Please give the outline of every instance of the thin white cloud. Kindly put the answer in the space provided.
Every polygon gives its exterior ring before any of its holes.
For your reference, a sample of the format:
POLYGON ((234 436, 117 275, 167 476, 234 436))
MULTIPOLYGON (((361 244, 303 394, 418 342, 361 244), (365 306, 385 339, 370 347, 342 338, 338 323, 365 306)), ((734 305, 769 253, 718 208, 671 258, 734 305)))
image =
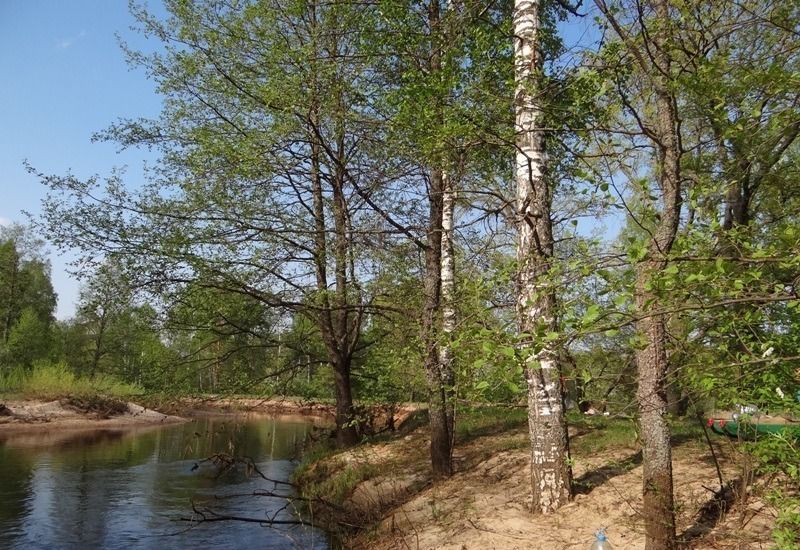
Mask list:
POLYGON ((10 219, 0 216, 0 226, 6 226, 11 225, 12 221, 10 219))
POLYGON ((81 30, 80 33, 74 36, 63 39, 57 42, 56 47, 58 49, 66 49, 70 47, 85 37, 87 33, 85 30, 81 30))

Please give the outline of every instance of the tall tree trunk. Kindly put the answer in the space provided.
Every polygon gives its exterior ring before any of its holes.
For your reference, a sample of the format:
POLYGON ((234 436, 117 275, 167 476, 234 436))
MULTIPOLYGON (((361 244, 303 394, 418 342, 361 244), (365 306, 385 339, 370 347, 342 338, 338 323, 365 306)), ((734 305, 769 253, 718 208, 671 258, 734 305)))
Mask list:
MULTIPOLYGON (((344 127, 341 120, 337 120, 335 151, 326 150, 332 165, 331 180, 333 203, 333 252, 335 284, 333 302, 329 296, 326 213, 323 186, 322 161, 323 150, 318 83, 314 80, 312 90, 313 98, 309 121, 311 164, 312 207, 314 218, 314 255, 316 286, 319 296, 320 304, 314 320, 319 328, 334 375, 334 388, 336 403, 336 440, 341 447, 357 443, 358 435, 354 420, 351 375, 352 356, 358 336, 358 326, 354 332, 350 332, 347 283, 347 257, 349 244, 346 219, 346 201, 344 193, 344 127)), ((313 1, 309 6, 309 16, 314 26, 318 24, 317 4, 313 1)), ((315 61, 320 55, 320 50, 325 46, 317 43, 316 38, 313 46, 315 61)))
MULTIPOLYGON (((645 337, 646 345, 636 353, 638 380, 637 394, 643 457, 643 510, 646 534, 646 550, 672 550, 675 546, 675 525, 670 437, 670 430, 667 420, 668 403, 667 386, 668 357, 666 347, 666 323, 663 314, 650 317, 645 317, 636 324, 637 331, 645 337)), ((660 271, 658 264, 654 261, 641 264, 637 270, 636 304, 640 314, 647 315, 657 298, 646 289, 654 273, 660 271)))
POLYGON ((452 461, 452 454, 455 418, 455 380, 452 344, 456 326, 455 287, 455 257, 453 236, 456 192, 453 177, 446 172, 442 172, 442 220, 441 243, 441 290, 442 334, 439 352, 439 367, 441 382, 445 395, 445 411, 448 424, 447 430, 450 437, 450 452, 452 461))
MULTIPOLYGON (((639 320, 635 327, 646 343, 636 353, 638 383, 637 394, 643 457, 643 512, 646 536, 646 550, 673 550, 676 545, 670 431, 666 416, 668 408, 667 389, 669 366, 667 343, 666 316, 657 314, 660 304, 659 296, 653 291, 653 282, 668 265, 668 257, 679 228, 681 205, 681 145, 677 103, 672 91, 673 66, 669 49, 673 26, 669 0, 650 0, 654 13, 651 32, 641 29, 637 38, 645 42, 643 47, 629 34, 603 0, 594 1, 619 36, 644 78, 648 79, 655 96, 655 112, 650 125, 650 138, 657 153, 656 168, 660 210, 655 229, 648 244, 647 256, 636 268, 635 302, 639 320)), ((640 120, 651 117, 642 109, 640 120)))
MULTIPOLYGON (((354 444, 358 439, 352 413, 353 406, 350 373, 350 350, 343 346, 338 329, 343 315, 346 324, 345 307, 336 307, 335 314, 328 295, 326 220, 320 161, 321 147, 316 136, 312 134, 311 143, 311 164, 312 208, 314 215, 314 258, 316 285, 319 296, 320 304, 313 320, 319 329, 328 354, 328 361, 334 373, 334 386, 336 402, 336 435, 337 443, 344 446, 354 444)), ((342 274, 338 261, 335 267, 337 282, 336 300, 338 305, 342 298, 346 299, 345 286, 340 279, 342 274)), ((341 255, 340 242, 337 234, 336 256, 341 255)), ((317 116, 314 112, 311 117, 313 125, 318 124, 317 116)))
MULTIPOLYGON (((445 179, 441 156, 430 170, 429 205, 428 227, 426 233, 424 292, 425 299, 422 323, 423 341, 425 348, 424 364, 427 382, 431 436, 431 459, 432 471, 435 478, 449 477, 452 473, 453 421, 450 376, 443 372, 439 350, 439 318, 441 303, 443 198, 445 179)), ((428 21, 430 29, 430 72, 438 75, 442 70, 442 33, 439 0, 428 0, 428 21)))
POLYGON ((104 307, 102 315, 99 316, 97 330, 94 340, 94 346, 89 374, 90 377, 94 377, 99 367, 99 363, 104 353, 103 346, 103 342, 105 334, 107 315, 105 308, 104 307))
POLYGON ((356 325, 351 333, 347 270, 350 241, 347 219, 347 207, 344 189, 345 173, 344 175, 345 150, 344 129, 340 122, 337 130, 336 149, 337 160, 335 164, 332 185, 334 233, 335 237, 334 246, 335 300, 332 321, 333 338, 338 360, 334 363, 334 371, 336 390, 337 441, 342 446, 356 444, 358 437, 357 430, 354 421, 351 379, 351 370, 352 354, 360 335, 360 327, 356 325))
POLYGON ((427 231, 427 246, 425 250, 425 275, 424 288, 425 298, 422 327, 425 350, 424 364, 428 389, 429 415, 431 434, 431 464, 434 477, 439 478, 452 476, 452 420, 448 416, 448 393, 443 381, 439 358, 438 332, 437 327, 439 319, 441 280, 442 185, 442 171, 434 169, 431 174, 429 196, 429 219, 427 231))
MULTIPOLYGON (((516 129, 516 200, 518 232, 517 256, 518 267, 517 313, 521 335, 533 335, 543 325, 547 331, 556 330, 555 296, 547 280, 554 251, 551 216, 552 191, 545 177, 546 158, 543 132, 540 126, 541 109, 536 100, 536 87, 539 61, 536 49, 540 22, 538 0, 515 0, 514 16, 516 97, 515 101, 516 129)), ((568 440, 563 406, 558 350, 547 343, 539 352, 531 351, 526 361, 531 449, 532 508, 535 513, 551 513, 568 502, 571 494, 571 477, 568 440)))
POLYGON ((637 395, 643 448, 643 497, 646 538, 646 550, 671 550, 675 548, 675 519, 670 434, 667 418, 667 384, 668 362, 666 320, 665 315, 652 315, 652 311, 658 308, 659 298, 652 290, 652 280, 668 266, 668 258, 679 227, 681 206, 680 141, 676 103, 671 91, 672 64, 668 44, 671 22, 668 0, 654 0, 657 29, 653 36, 653 60, 655 65, 652 78, 656 99, 656 110, 654 124, 658 138, 656 145, 658 153, 658 182, 661 194, 661 215, 648 247, 648 258, 638 266, 636 281, 636 305, 641 318, 636 327, 638 332, 646 337, 646 345, 636 353, 638 377, 637 395))
POLYGON ((752 195, 749 183, 749 174, 750 170, 749 166, 745 166, 740 171, 739 177, 730 183, 726 194, 725 203, 725 209, 722 228, 727 232, 735 227, 741 227, 749 225, 749 212, 752 195))

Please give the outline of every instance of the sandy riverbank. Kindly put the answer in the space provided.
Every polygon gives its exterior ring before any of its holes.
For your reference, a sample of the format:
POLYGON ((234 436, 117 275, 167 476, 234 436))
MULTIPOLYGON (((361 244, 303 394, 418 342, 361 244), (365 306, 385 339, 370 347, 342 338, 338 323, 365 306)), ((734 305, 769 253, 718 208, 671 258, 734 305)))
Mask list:
MULTIPOLYGON (((390 439, 336 453, 312 464, 299 478, 304 494, 335 498, 348 484, 350 488, 335 510, 315 504, 317 515, 341 527, 344 547, 356 550, 488 550, 581 549, 590 547, 595 530, 605 526, 615 549, 643 550, 645 546, 641 509, 642 457, 635 444, 581 451, 580 440, 587 435, 573 434, 576 449, 574 469, 576 493, 574 501, 550 516, 534 516, 530 511, 530 471, 527 435, 523 428, 483 436, 457 446, 454 456, 456 472, 450 479, 438 481, 431 479, 427 449, 431 441, 425 426, 390 439)), ((766 549, 772 546, 771 535, 777 512, 765 496, 770 490, 759 482, 726 513, 720 513, 713 492, 719 489, 713 458, 703 441, 676 442, 674 450, 675 491, 678 508, 678 530, 685 548, 708 550, 766 549)), ((739 477, 735 447, 723 437, 712 441, 726 481, 739 477)))
POLYGON ((64 399, 58 400, 8 400, 0 402, 0 433, 66 429, 98 429, 173 424, 187 421, 183 417, 164 413, 129 402, 109 401, 109 406, 102 403, 92 403, 90 407, 83 403, 64 399))
MULTIPOLYGON (((303 417, 315 419, 321 424, 332 424, 335 417, 335 407, 331 404, 288 398, 261 399, 257 398, 208 396, 204 397, 185 397, 157 405, 157 409, 144 407, 135 403, 115 400, 93 399, 78 400, 72 399, 46 400, 28 399, 0 400, 0 433, 39 431, 61 429, 104 429, 162 425, 184 422, 196 417, 230 415, 260 415, 286 417, 303 417)), ((418 407, 410 405, 391 408, 374 406, 365 409, 361 412, 372 429, 386 425, 388 416, 393 416, 395 425, 400 426, 418 407)))

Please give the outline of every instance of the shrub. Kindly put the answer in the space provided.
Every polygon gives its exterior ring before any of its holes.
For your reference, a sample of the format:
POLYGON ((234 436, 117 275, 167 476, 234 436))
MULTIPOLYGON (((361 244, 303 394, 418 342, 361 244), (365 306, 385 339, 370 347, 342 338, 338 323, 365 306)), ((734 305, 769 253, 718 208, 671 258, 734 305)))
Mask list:
POLYGON ((67 396, 82 396, 102 394, 117 397, 125 397, 142 394, 144 390, 135 384, 124 383, 109 375, 97 375, 91 378, 76 376, 64 362, 37 361, 29 371, 19 367, 11 369, 0 375, 0 393, 9 394, 19 394, 25 397, 47 399, 54 399, 67 396))

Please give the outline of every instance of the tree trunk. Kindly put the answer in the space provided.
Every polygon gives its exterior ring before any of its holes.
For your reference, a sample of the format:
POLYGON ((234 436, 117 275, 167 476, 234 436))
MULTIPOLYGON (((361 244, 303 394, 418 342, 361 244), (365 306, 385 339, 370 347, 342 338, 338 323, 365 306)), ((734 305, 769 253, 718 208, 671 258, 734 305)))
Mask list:
POLYGON ((353 406, 352 389, 350 371, 350 362, 348 358, 343 357, 332 364, 334 373, 336 405, 336 441, 338 446, 343 447, 354 445, 358 442, 358 434, 353 413, 353 406))
MULTIPOLYGON (((516 0, 514 12, 515 60, 515 77, 517 84, 515 102, 516 128, 516 199, 518 234, 517 252, 518 268, 517 312, 520 332, 528 337, 543 328, 549 332, 557 329, 555 314, 555 296, 547 281, 554 250, 551 216, 552 191, 545 177, 544 135, 539 125, 541 109, 536 102, 536 86, 539 61, 536 50, 539 26, 539 0, 516 0)), ((540 351, 529 350, 526 362, 531 450, 532 509, 535 513, 551 513, 568 502, 571 494, 571 473, 569 465, 569 451, 557 349, 546 343, 540 351)))
POLYGON ((427 232, 427 246, 425 250, 425 276, 424 286, 425 300, 422 325, 425 354, 424 363, 428 388, 429 414, 431 433, 431 463, 434 477, 439 478, 452 476, 452 419, 448 417, 448 393, 444 384, 440 364, 437 324, 440 305, 441 277, 442 188, 442 171, 434 169, 431 174, 431 180, 429 194, 429 220, 427 232))
POLYGON ((725 209, 722 227, 724 231, 728 231, 736 227, 743 227, 749 225, 749 213, 751 198, 751 192, 749 184, 750 174, 750 170, 749 165, 741 167, 738 178, 730 183, 728 189, 725 200, 725 209))
MULTIPOLYGON (((643 512, 646 534, 646 550, 672 550, 675 546, 675 525, 670 435, 670 430, 667 420, 667 409, 666 376, 667 370, 666 331, 664 315, 646 317, 637 323, 637 331, 646 337, 647 345, 636 353, 638 380, 637 399, 640 419, 643 459, 643 512)), ((655 297, 644 289, 646 283, 650 280, 652 265, 642 264, 637 274, 637 290, 636 303, 640 312, 646 312, 655 297)))
POLYGON ((455 286, 455 264, 453 234, 454 229, 455 183, 452 177, 446 172, 442 172, 442 220, 441 243, 441 299, 442 321, 442 335, 439 353, 439 364, 440 382, 445 396, 445 418, 448 424, 447 429, 450 438, 449 451, 452 458, 455 416, 455 380, 452 343, 456 327, 455 286))
POLYGON ((685 416, 688 409, 689 402, 678 374, 678 366, 674 358, 671 354, 668 358, 667 370, 666 391, 668 412, 672 415, 678 417, 685 416))
MULTIPOLYGON (((331 113, 335 121, 334 148, 324 146, 318 84, 315 79, 312 83, 312 100, 308 123, 310 147, 312 206, 314 221, 314 260, 318 308, 313 318, 320 331, 334 376, 334 390, 336 402, 336 441, 341 446, 356 444, 358 437, 353 411, 353 402, 350 370, 354 350, 359 337, 359 326, 351 327, 348 291, 347 262, 350 243, 347 227, 347 204, 344 190, 345 172, 345 129, 342 117, 342 98, 338 96, 340 111, 331 113), (334 291, 331 299, 328 275, 328 230, 323 182, 323 168, 327 164, 329 171, 332 199, 334 291), (323 164, 323 151, 327 156, 328 163, 323 164)), ((325 49, 333 57, 337 56, 335 34, 322 33, 333 42, 317 42, 317 36, 313 40, 314 62, 321 57, 320 50, 325 49)), ((313 26, 319 25, 317 3, 312 1, 309 5, 309 16, 313 26)))
POLYGON ((353 352, 360 336, 360 327, 356 325, 351 332, 351 312, 349 307, 347 270, 348 266, 348 253, 351 242, 348 232, 346 199, 344 189, 345 140, 343 122, 338 120, 335 153, 337 157, 333 171, 332 186, 334 233, 335 306, 332 317, 332 338, 338 359, 334 364, 334 371, 336 390, 337 420, 337 442, 342 446, 354 445, 358 439, 358 433, 353 412, 353 403, 350 371, 353 352))
POLYGON ((103 354, 103 342, 105 334, 107 313, 104 307, 102 315, 99 316, 98 321, 97 332, 94 339, 94 349, 92 355, 92 359, 89 374, 90 377, 94 377, 98 370, 100 360, 103 354))
MULTIPOLYGON (((441 303, 443 198, 445 178, 441 157, 434 162, 430 172, 428 225, 426 235, 424 286, 424 307, 422 323, 422 339, 424 346, 424 363, 428 393, 429 415, 431 434, 431 463, 434 479, 452 476, 453 416, 453 406, 450 394, 452 390, 452 376, 443 371, 440 359, 438 326, 441 303)), ((430 70, 434 75, 442 71, 441 38, 441 25, 439 0, 430 0, 428 4, 428 21, 430 29, 430 70)), ((440 114, 444 110, 439 104, 440 114)))
POLYGON ((671 91, 672 63, 668 45, 671 22, 668 0, 655 0, 653 4, 657 20, 657 30, 653 36, 653 60, 655 65, 652 78, 656 99, 656 110, 654 123, 658 137, 656 145, 658 156, 658 183, 661 194, 661 211, 659 221, 648 248, 648 258, 637 268, 636 301, 638 313, 642 316, 637 325, 638 332, 646 337, 646 345, 636 353, 639 384, 637 394, 643 450, 643 510, 646 534, 646 550, 674 550, 676 542, 670 436, 670 430, 667 420, 667 382, 668 364, 666 318, 662 315, 650 315, 658 307, 659 299, 650 289, 652 280, 668 266, 668 258, 679 227, 681 206, 680 141, 676 103, 671 91))

